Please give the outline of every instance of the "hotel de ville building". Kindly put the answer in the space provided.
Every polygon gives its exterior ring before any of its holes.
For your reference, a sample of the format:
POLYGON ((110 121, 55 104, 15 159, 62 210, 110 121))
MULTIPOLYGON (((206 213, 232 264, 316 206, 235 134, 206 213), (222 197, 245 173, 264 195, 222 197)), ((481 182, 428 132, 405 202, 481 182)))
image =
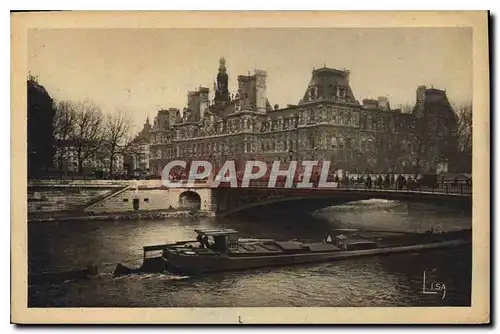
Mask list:
POLYGON ((149 162, 151 173, 155 176, 161 176, 164 165, 173 160, 209 160, 217 167, 227 160, 234 160, 240 169, 247 160, 278 161, 285 163, 291 160, 331 160, 331 170, 342 170, 351 173, 433 173, 442 169, 450 169, 456 150, 456 136, 457 118, 447 98, 446 91, 419 86, 416 90, 416 104, 410 112, 392 109, 387 98, 357 100, 349 82, 350 71, 324 67, 313 70, 306 90, 297 105, 289 105, 283 109, 271 104, 266 95, 267 87, 267 72, 257 69, 253 75, 238 75, 238 91, 231 95, 228 89, 229 78, 224 58, 220 58, 214 89, 214 99, 209 99, 209 88, 201 87, 196 91, 188 92, 187 98, 188 102, 182 113, 179 109, 159 110, 150 131, 149 162))

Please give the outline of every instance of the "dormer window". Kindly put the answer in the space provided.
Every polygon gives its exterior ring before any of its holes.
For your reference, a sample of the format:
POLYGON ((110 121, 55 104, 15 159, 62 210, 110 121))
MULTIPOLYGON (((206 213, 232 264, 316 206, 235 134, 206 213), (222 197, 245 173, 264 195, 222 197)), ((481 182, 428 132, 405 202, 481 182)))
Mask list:
POLYGON ((345 100, 346 95, 346 91, 345 88, 341 87, 340 89, 339 87, 339 99, 341 100, 345 100))
POLYGON ((334 86, 330 84, 328 88, 329 94, 331 98, 335 98, 336 96, 336 91, 334 86))
POLYGON ((315 100, 316 98, 316 87, 311 87, 310 90, 309 99, 311 100, 315 100))

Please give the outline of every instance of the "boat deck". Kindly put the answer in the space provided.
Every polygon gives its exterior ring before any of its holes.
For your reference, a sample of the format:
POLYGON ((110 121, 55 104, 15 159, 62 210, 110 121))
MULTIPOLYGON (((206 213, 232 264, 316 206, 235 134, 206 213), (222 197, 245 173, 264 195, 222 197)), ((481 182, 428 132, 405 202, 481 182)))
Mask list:
MULTIPOLYGON (((272 255, 292 253, 313 252, 340 251, 340 249, 336 246, 322 242, 312 243, 303 243, 295 241, 287 241, 283 242, 277 241, 266 241, 260 242, 239 243, 237 248, 232 248, 227 250, 227 255, 232 256, 261 255, 272 255)), ((188 247, 184 248, 178 248, 177 251, 186 255, 210 256, 219 254, 215 251, 209 248, 188 247)))

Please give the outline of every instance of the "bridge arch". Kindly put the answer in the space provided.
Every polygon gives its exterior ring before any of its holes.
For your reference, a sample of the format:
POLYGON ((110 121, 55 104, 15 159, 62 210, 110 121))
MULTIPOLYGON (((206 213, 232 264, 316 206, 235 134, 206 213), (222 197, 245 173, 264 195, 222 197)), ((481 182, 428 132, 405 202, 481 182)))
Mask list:
POLYGON ((191 190, 187 190, 179 194, 179 208, 181 209, 196 210, 200 210, 202 201, 200 195, 196 192, 191 190))
MULTIPOLYGON (((426 202, 429 201, 436 203, 456 203, 467 206, 471 206, 472 196, 468 195, 445 193, 440 193, 416 191, 376 191, 378 190, 365 191, 346 189, 303 191, 295 189, 286 189, 275 191, 262 189, 260 195, 254 194, 246 196, 241 193, 234 193, 229 196, 232 200, 230 204, 222 214, 225 216, 231 215, 258 208, 281 203, 287 203, 291 208, 300 207, 302 203, 309 202, 316 202, 319 204, 328 202, 333 205, 354 201, 365 200, 375 198, 391 200, 419 202, 422 201, 426 202)), ((315 207, 314 203, 311 207, 315 207)))

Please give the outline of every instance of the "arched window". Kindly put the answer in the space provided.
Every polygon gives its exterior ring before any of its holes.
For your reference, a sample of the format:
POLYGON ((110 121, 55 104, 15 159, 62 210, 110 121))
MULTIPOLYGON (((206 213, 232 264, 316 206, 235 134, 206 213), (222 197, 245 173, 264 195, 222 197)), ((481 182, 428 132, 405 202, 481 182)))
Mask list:
POLYGON ((350 125, 351 121, 351 114, 349 111, 346 115, 346 124, 350 125))
POLYGON ((333 148, 337 148, 338 146, 338 141, 336 137, 334 136, 332 136, 330 142, 330 143, 333 148))
POLYGON ((344 141, 343 137, 340 137, 338 141, 338 147, 340 148, 344 148, 344 141))
POLYGON ((268 131, 272 131, 272 120, 268 118, 267 120, 267 124, 266 129, 268 131))
POLYGON ((347 149, 351 149, 352 147, 352 142, 351 138, 346 138, 345 141, 345 146, 347 149))
POLYGON ((312 110, 310 112, 310 123, 314 123, 315 121, 315 112, 316 111, 312 110))

